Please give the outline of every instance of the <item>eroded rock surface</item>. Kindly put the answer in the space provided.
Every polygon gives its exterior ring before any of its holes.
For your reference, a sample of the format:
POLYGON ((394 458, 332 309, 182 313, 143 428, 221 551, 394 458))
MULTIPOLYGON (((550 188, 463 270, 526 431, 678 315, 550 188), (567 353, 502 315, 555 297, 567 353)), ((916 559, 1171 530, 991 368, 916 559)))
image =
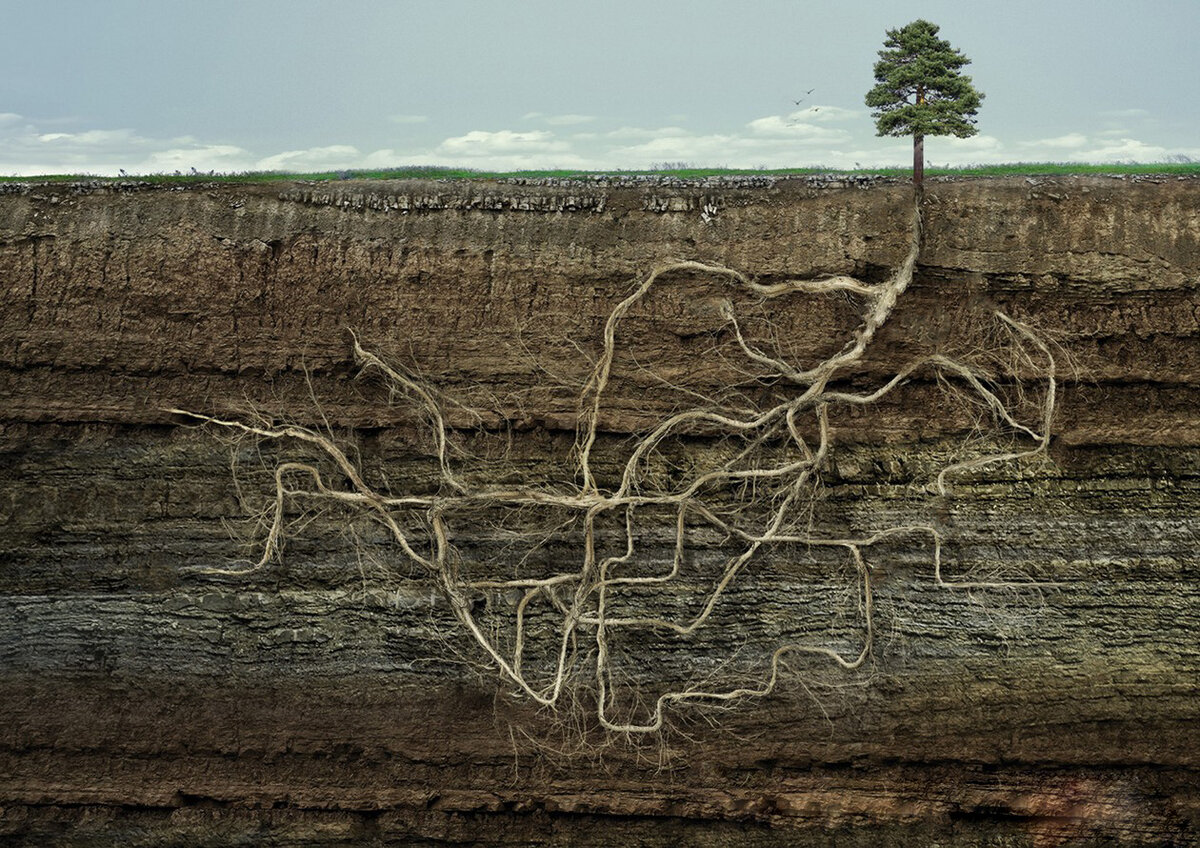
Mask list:
MULTIPOLYGON (((834 416, 836 443, 813 525, 858 534, 885 523, 932 522, 947 534, 954 574, 1012 574, 1042 585, 999 591, 948 591, 932 584, 926 549, 897 546, 874 558, 878 637, 870 663, 852 674, 800 659, 778 693, 727 712, 678 715, 678 729, 651 741, 612 740, 531 709, 479 665, 434 592, 366 569, 335 514, 317 518, 290 542, 282 563, 241 579, 204 574, 243 554, 229 532, 247 529, 230 457, 252 503, 266 472, 253 444, 231 446, 166 409, 242 415, 251 407, 353 440, 371 472, 432 486, 425 424, 415 409, 355 376, 350 337, 410 368, 449 399, 448 414, 511 480, 554 481, 567 477, 580 391, 610 310, 649 269, 672 258, 723 264, 766 282, 829 273, 880 281, 905 255, 910 197, 904 184, 825 186, 787 179, 759 185, 551 185, 416 183, 207 187, 178 191, 45 185, 0 197, 0 523, 0 835, 13 844, 457 844, 941 844, 945 845, 1192 844, 1200 837, 1200 560, 1200 182, 1066 178, 930 183, 917 279, 848 385, 875 386, 920 352, 970 346, 980 313, 999 307, 1051 337, 1068 367, 1048 458, 972 472, 938 497, 929 480, 977 426, 977 416, 920 376, 869 410, 834 416)), ((751 570, 729 595, 702 640, 657 647, 629 664, 629 678, 648 687, 727 660, 751 672, 779 639, 852 645, 857 633, 843 571, 819 557, 751 570)), ((609 390, 596 463, 611 472, 628 442, 676 408, 666 383, 704 394, 746 379, 735 362, 707 356, 723 327, 705 279, 681 276, 622 324, 626 369, 609 390)), ((858 310, 844 297, 818 297, 771 317, 778 338, 796 357, 831 355, 851 337, 858 310)), ((494 551, 505 538, 486 527, 462 529, 464 547, 494 551)), ((700 436, 685 451, 697 463, 718 448, 700 436)), ((647 550, 670 543, 647 532, 647 550)), ((368 549, 387 553, 363 527, 368 549)))

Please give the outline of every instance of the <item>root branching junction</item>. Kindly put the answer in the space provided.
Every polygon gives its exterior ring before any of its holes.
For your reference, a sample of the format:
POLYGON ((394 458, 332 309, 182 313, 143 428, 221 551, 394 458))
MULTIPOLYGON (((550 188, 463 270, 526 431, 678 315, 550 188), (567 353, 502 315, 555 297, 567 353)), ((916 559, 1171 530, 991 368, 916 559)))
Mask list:
POLYGON ((437 395, 410 375, 354 342, 354 356, 362 369, 374 371, 400 396, 420 408, 429 423, 439 485, 432 494, 408 494, 369 484, 359 462, 326 431, 174 411, 263 440, 298 442, 322 458, 321 462, 287 461, 274 468, 274 489, 258 560, 228 574, 263 568, 280 554, 292 501, 322 502, 369 514, 385 529, 404 573, 438 588, 462 630, 516 692, 549 709, 579 702, 579 688, 589 691, 597 722, 608 730, 635 734, 660 731, 672 709, 691 703, 720 704, 769 693, 778 686, 788 655, 812 654, 845 669, 856 669, 870 657, 874 633, 871 547, 887 542, 928 547, 933 581, 946 588, 986 588, 1002 584, 945 580, 942 571, 943 536, 931 524, 883 527, 854 537, 828 538, 811 527, 812 508, 832 446, 830 416, 838 407, 868 407, 918 375, 947 383, 976 406, 991 428, 1006 435, 1009 446, 947 465, 933 481, 943 495, 951 478, 986 465, 1029 457, 1046 449, 1056 400, 1056 365, 1052 350, 1029 326, 999 311, 992 316, 994 332, 1006 339, 1010 354, 1005 376, 973 359, 931 354, 912 362, 875 388, 857 392, 843 388, 912 282, 920 238, 920 216, 915 211, 908 257, 885 282, 870 284, 846 276, 762 285, 731 268, 691 261, 656 267, 608 316, 597 361, 581 393, 571 482, 501 485, 480 480, 468 459, 451 451, 453 437, 437 395), (793 306, 810 298, 839 295, 862 304, 858 328, 842 349, 814 364, 800 364, 746 332, 732 298, 717 300, 724 331, 746 367, 777 390, 771 403, 705 402, 675 412, 636 437, 615 469, 597 470, 595 460, 624 317, 656 287, 684 275, 745 297, 793 306), (630 698, 615 678, 614 645, 637 646, 639 638, 689 640, 709 626, 737 581, 768 549, 841 550, 852 567, 862 647, 848 650, 819 644, 782 644, 772 651, 756 682, 722 680, 719 670, 688 684, 630 698), (489 559, 456 545, 457 530, 492 521, 518 536, 535 514, 550 515, 543 527, 571 527, 574 559, 514 555, 512 562, 489 559), (733 446, 707 467, 690 466, 660 473, 670 446, 698 435, 733 446), (721 540, 711 575, 700 583, 688 575, 695 539, 704 533, 721 540), (658 550, 673 550, 669 560, 645 557, 646 520, 656 524, 658 550), (653 592, 688 594, 656 615, 653 592), (502 626, 487 617, 497 596, 510 599, 502 626))

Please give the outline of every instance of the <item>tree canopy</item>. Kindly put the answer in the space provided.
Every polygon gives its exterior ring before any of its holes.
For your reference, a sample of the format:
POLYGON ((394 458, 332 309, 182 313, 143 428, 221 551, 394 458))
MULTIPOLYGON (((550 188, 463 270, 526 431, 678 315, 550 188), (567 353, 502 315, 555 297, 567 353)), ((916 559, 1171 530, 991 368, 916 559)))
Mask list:
POLYGON ((920 183, 923 170, 923 135, 950 135, 968 137, 976 134, 975 117, 984 95, 973 87, 971 79, 959 71, 971 61, 946 41, 937 37, 939 26, 920 18, 902 28, 889 30, 874 70, 876 85, 866 94, 866 105, 872 107, 878 136, 914 136, 914 182, 920 183))

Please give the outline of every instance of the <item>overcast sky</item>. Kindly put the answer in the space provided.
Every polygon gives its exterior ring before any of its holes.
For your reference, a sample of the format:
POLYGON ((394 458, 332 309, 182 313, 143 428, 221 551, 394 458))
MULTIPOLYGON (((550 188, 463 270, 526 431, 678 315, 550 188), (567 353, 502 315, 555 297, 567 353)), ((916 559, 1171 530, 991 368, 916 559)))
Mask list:
POLYGON ((1200 0, 685 0, 363 0, 0 0, 5 36, 0 56, 0 174, 95 173, 269 169, 304 170, 433 164, 486 168, 641 168, 668 161, 715 167, 901 165, 911 161, 910 140, 877 138, 864 98, 886 30, 924 16, 973 61, 966 71, 986 95, 973 139, 929 138, 925 154, 934 165, 1029 161, 1158 161, 1183 155, 1200 161, 1200 0))

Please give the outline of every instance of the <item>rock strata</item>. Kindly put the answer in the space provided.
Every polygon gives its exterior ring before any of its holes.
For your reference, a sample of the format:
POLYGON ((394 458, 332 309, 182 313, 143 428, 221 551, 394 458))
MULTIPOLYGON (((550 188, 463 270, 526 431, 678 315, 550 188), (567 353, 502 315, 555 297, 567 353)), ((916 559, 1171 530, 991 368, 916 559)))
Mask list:
MULTIPOLYGON (((486 454, 498 479, 568 484, 579 393, 613 308, 652 267, 679 258, 725 265, 765 283, 840 273, 877 283, 905 256, 910 189, 901 183, 846 184, 802 179, 687 183, 396 182, 151 188, 0 184, 0 716, 0 833, 7 844, 422 844, 1077 845, 1195 844, 1200 834, 1200 559, 1200 182, 1065 178, 929 181, 916 279, 845 388, 867 390, 924 352, 978 345, 979 315, 998 308, 1037 327, 1060 350, 1064 383, 1047 458, 974 471, 938 496, 931 479, 978 432, 979 416, 922 374, 868 410, 842 410, 812 525, 849 534, 906 522, 934 523, 948 537, 948 576, 1002 574, 1005 590, 948 590, 933 583, 927 548, 898 544, 873 557, 877 638, 870 661, 855 673, 797 659, 777 693, 724 712, 680 712, 671 733, 649 740, 604 737, 576 715, 551 717, 509 692, 454 633, 446 605, 420 581, 383 577, 360 552, 390 556, 370 525, 318 514, 290 540, 282 561, 245 578, 206 574, 245 555, 237 541, 280 453, 194 426, 169 409, 244 416, 250 411, 336 432, 376 478, 432 487, 427 424, 418 410, 355 375, 351 337, 417 374, 442 397, 458 443, 486 454)), ((648 692, 676 676, 762 670, 763 651, 785 639, 851 649, 861 629, 842 563, 801 554, 762 562, 731 590, 702 640, 629 645, 628 679, 648 692)), ((595 457, 600 474, 615 474, 628 441, 674 411, 680 386, 702 398, 735 386, 757 393, 736 361, 709 356, 724 329, 709 280, 682 274, 622 324, 623 364, 609 394, 595 457)), ((796 358, 830 356, 852 337, 858 310, 842 296, 818 296, 763 318, 796 358)), ((461 530, 462 549, 495 554, 512 540, 485 523, 461 530)), ((725 448, 698 432, 672 461, 701 463, 725 448)), ((644 550, 669 558, 669 535, 646 530, 644 550)), ((571 557, 570 539, 557 539, 543 555, 571 557)))

